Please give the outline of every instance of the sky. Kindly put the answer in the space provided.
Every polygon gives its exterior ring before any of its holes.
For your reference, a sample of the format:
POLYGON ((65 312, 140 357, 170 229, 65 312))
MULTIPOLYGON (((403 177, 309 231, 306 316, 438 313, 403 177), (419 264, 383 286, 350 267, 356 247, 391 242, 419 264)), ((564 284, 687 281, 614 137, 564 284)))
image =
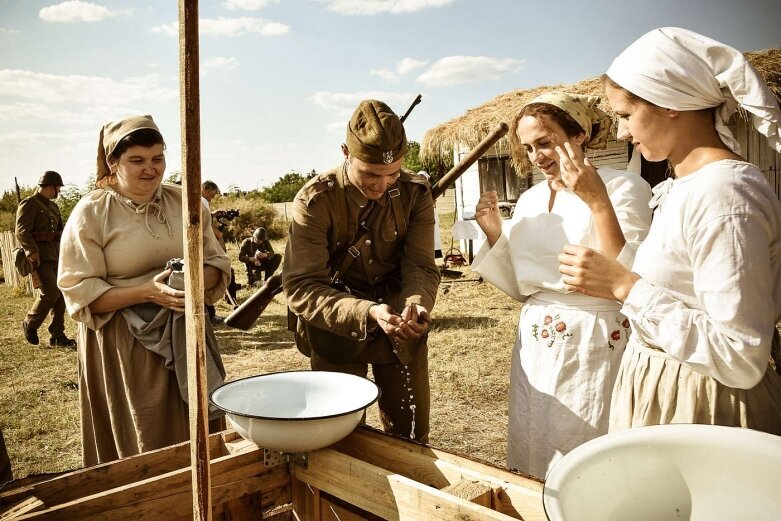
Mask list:
MULTIPOLYGON (((409 140, 421 141, 426 130, 454 118, 504 92, 543 85, 574 82, 603 73, 617 54, 645 32, 664 25, 693 29, 744 51, 781 46, 781 6, 778 0, 650 0, 646 1, 422 0, 200 0, 200 39, 202 180, 213 179, 221 188, 262 189, 293 169, 303 173, 330 169, 340 162, 346 124, 361 98, 382 99, 401 116, 419 92, 423 99, 405 123, 409 140)), ((21 185, 32 186, 46 169, 61 172, 66 183, 84 187, 95 170, 98 133, 104 123, 131 114, 152 114, 166 140, 168 173, 181 169, 177 0, 134 0, 0 0, 0 190, 12 190, 15 176, 21 185)))

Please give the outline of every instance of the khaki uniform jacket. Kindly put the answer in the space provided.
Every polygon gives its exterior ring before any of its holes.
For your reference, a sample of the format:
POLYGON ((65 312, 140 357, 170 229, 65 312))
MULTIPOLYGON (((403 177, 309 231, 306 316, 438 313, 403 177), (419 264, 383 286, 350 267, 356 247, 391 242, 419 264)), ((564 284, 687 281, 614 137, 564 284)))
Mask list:
MULTIPOLYGON (((290 234, 284 259, 283 284, 288 306, 293 313, 316 327, 349 339, 362 340, 368 337, 367 311, 375 302, 355 297, 330 286, 332 271, 331 256, 344 248, 343 239, 348 245, 353 242, 358 229, 359 217, 369 200, 347 179, 346 164, 311 179, 298 193, 294 201, 290 234), (347 223, 339 223, 339 197, 346 198, 347 223)), ((434 258, 434 209, 429 183, 420 176, 403 172, 398 180, 376 204, 373 224, 360 246, 360 257, 354 260, 342 278, 350 287, 363 290, 374 284, 380 283, 393 274, 400 275, 401 292, 387 302, 399 312, 408 304, 419 304, 432 311, 441 277, 434 258), (398 188, 406 230, 400 239, 389 193, 398 188)))
POLYGON ((60 237, 64 226, 61 216, 59 206, 39 193, 37 193, 22 200, 17 209, 15 234, 18 240, 28 256, 39 252, 41 261, 58 261, 59 255, 60 237), (45 232, 51 235, 45 239, 35 240, 33 232, 45 232))

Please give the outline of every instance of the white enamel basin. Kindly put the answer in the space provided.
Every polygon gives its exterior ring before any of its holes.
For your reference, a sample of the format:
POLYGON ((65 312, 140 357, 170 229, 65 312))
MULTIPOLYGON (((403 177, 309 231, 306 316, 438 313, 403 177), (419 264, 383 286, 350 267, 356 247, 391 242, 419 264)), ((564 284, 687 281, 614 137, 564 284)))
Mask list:
POLYGON ((723 520, 778 521, 781 517, 781 437, 747 429, 717 426, 677 424, 643 427, 606 435, 590 441, 567 454, 551 469, 544 487, 543 500, 546 513, 551 521, 656 521, 667 520, 716 521, 723 520))
POLYGON ((378 400, 379 388, 368 379, 347 374, 321 371, 291 371, 260 375, 229 382, 214 390, 210 396, 211 403, 225 412, 233 427, 241 436, 256 443, 260 447, 285 452, 304 452, 329 446, 347 436, 359 423, 366 408, 378 400))

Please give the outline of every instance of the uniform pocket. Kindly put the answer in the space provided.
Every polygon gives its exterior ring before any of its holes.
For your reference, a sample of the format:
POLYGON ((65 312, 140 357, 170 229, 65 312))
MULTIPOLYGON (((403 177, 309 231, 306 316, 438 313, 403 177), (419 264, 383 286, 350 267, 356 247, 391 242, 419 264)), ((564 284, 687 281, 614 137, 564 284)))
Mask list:
POLYGON ((397 240, 397 232, 395 222, 387 222, 382 226, 380 235, 384 242, 393 242, 397 240))

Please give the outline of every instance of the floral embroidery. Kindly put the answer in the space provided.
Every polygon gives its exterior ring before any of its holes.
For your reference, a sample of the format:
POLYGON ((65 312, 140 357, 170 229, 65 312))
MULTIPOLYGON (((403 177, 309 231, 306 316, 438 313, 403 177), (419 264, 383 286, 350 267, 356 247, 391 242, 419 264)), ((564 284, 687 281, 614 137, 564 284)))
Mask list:
MULTIPOLYGON (((631 332, 629 320, 625 318, 623 319, 616 317, 616 322, 619 326, 619 328, 623 328, 624 333, 623 338, 627 341, 631 332)), ((611 332, 610 337, 611 341, 618 341, 622 339, 621 329, 616 329, 611 332)), ((610 340, 608 342, 608 346, 612 351, 616 348, 610 340)))
POLYGON ((573 336, 573 332, 567 332, 567 324, 559 319, 561 318, 557 313, 555 316, 547 315, 543 318, 543 324, 532 324, 531 329, 531 333, 535 340, 543 339, 547 339, 547 347, 551 348, 557 339, 562 341, 569 337, 573 336))

